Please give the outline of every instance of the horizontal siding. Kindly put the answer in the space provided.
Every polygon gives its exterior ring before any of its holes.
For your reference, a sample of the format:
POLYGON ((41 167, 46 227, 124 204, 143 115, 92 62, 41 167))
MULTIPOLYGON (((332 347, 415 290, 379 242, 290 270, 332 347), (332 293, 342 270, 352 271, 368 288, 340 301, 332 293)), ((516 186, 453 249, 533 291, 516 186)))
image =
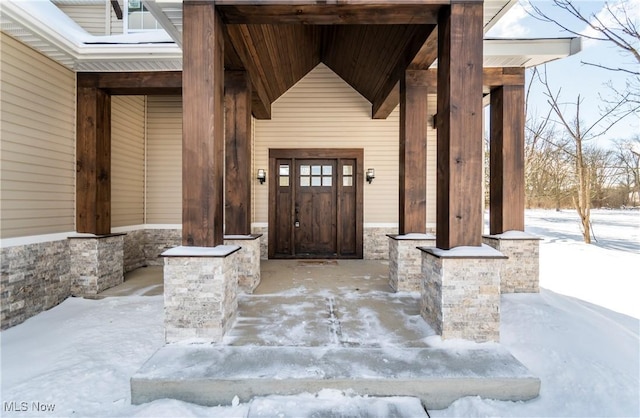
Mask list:
POLYGON ((69 5, 59 5, 58 7, 81 27, 91 34, 96 35, 105 35, 108 23, 106 21, 107 16, 105 7, 111 8, 110 2, 105 0, 102 4, 69 5))
POLYGON ((1 218, 0 234, 5 238, 63 232, 74 230, 75 174, 75 77, 74 73, 4 34, 0 34, 1 51, 0 86, 2 93, 0 100, 0 186, 2 195, 0 200, 1 218))
POLYGON ((147 102, 147 186, 146 209, 146 223, 153 224, 177 224, 182 223, 182 112, 182 100, 180 96, 149 96, 147 102))
MULTIPOLYGON (((399 112, 397 108, 386 120, 371 120, 371 104, 323 64, 320 64, 272 105, 272 120, 255 120, 255 144, 254 159, 255 169, 268 167, 268 148, 364 148, 364 170, 375 167, 376 177, 373 183, 364 185, 364 223, 396 223, 398 218, 398 164, 399 112)), ((254 183, 255 222, 265 223, 268 219, 268 188, 259 186, 254 183)))
MULTIPOLYGON (((123 24, 124 19, 118 19, 113 9, 109 3, 109 6, 111 10, 110 15, 111 13, 110 24, 110 34, 115 35, 119 34, 123 34, 124 27, 123 24)), ((124 5, 122 0, 118 1, 124 14, 124 5)))
POLYGON ((144 224, 144 192, 145 170, 145 96, 112 96, 112 119, 111 128, 112 164, 111 203, 112 227, 117 227, 144 224))

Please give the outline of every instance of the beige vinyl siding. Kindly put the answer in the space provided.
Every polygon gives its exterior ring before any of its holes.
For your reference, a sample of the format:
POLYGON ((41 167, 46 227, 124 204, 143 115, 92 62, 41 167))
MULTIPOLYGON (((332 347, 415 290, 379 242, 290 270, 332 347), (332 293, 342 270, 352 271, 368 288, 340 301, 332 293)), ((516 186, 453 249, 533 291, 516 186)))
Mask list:
POLYGON ((427 181, 426 185, 427 189, 426 193, 427 205, 427 229, 431 228, 435 232, 436 222, 436 186, 437 182, 436 178, 437 174, 437 130, 433 129, 433 117, 437 112, 437 97, 435 94, 428 97, 427 136, 427 181))
POLYGON ((0 236, 5 238, 73 231, 75 218, 74 205, 75 197, 75 76, 73 72, 0 32, 0 109, 0 186, 1 194, 0 205, 1 217, 0 236))
POLYGON ((91 34, 96 35, 103 35, 107 34, 107 29, 108 25, 107 21, 106 7, 111 8, 110 2, 105 0, 102 4, 67 5, 57 5, 60 9, 77 23, 84 29, 91 34))
POLYGON ((146 224, 182 224, 182 96, 149 96, 147 100, 147 185, 146 224))
MULTIPOLYGON (((272 120, 255 120, 254 170, 268 167, 268 148, 364 148, 364 169, 375 168, 376 177, 372 184, 364 183, 364 223, 398 223, 399 106, 386 120, 371 120, 371 104, 328 68, 320 64, 272 105, 272 120)), ((255 222, 263 223, 268 221, 268 187, 254 184, 255 222)), ((435 176, 435 132, 430 127, 429 160, 429 172, 435 176)), ((435 208, 435 177, 429 180, 429 208, 435 208)), ((432 209, 432 217, 435 222, 435 209, 432 209)))
POLYGON ((111 209, 112 227, 139 225, 144 223, 144 193, 145 171, 145 96, 112 96, 111 143, 112 157, 111 209))
MULTIPOLYGON (((112 35, 123 34, 124 27, 123 25, 124 19, 118 19, 114 11, 109 2, 110 12, 110 34, 112 35)), ((124 5, 122 0, 118 1, 124 14, 124 5)))

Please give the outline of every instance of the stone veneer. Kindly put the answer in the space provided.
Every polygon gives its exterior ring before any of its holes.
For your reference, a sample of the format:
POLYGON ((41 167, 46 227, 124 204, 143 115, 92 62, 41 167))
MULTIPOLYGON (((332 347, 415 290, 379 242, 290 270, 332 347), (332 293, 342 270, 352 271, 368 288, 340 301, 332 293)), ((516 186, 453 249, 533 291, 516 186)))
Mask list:
POLYGON ((124 234, 111 234, 113 235, 82 237, 69 237, 69 247, 71 263, 70 272, 73 279, 71 293, 75 296, 94 296, 104 290, 122 283, 124 279, 124 263, 123 259, 124 245, 124 234))
POLYGON ((509 258, 503 262, 501 273, 501 293, 539 293, 539 238, 523 232, 517 231, 510 231, 503 234, 483 236, 483 242, 499 251, 509 258))
POLYGON ((260 235, 260 260, 268 260, 268 227, 252 227, 253 234, 260 235))
POLYGON ((387 260, 389 256, 389 244, 388 235, 393 234, 397 234, 399 228, 395 227, 365 227, 363 231, 363 258, 366 260, 387 260))
POLYGON ((416 247, 429 246, 435 246, 435 236, 431 234, 408 234, 406 235, 388 235, 389 257, 389 284, 394 291, 420 292, 422 287, 422 252, 416 247))
POLYGON ((239 247, 225 245, 212 248, 192 247, 178 247, 164 252, 164 294, 165 316, 165 339, 167 343, 186 341, 193 342, 220 342, 225 333, 234 321, 237 310, 237 294, 238 286, 237 271, 239 247))
POLYGON ((164 264, 161 254, 170 249, 181 245, 182 235, 182 229, 146 229, 145 231, 144 252, 147 264, 151 266, 160 266, 164 264))
POLYGON ((260 269, 261 249, 261 234, 253 234, 251 235, 225 235, 224 239, 225 245, 233 245, 241 247, 237 256, 238 262, 237 271, 239 290, 251 294, 260 283, 261 277, 260 269))
POLYGON ((465 339, 477 342, 499 341, 500 333, 500 269, 505 256, 495 249, 485 245, 481 247, 458 247, 451 250, 442 250, 431 247, 422 249, 423 288, 421 294, 421 315, 443 339, 465 339))
POLYGON ((0 273, 0 329, 6 329, 18 324, 35 315, 59 304, 70 295, 71 283, 69 248, 67 240, 54 241, 9 247, 0 249, 1 268, 0 273))
POLYGON ((147 260, 145 254, 146 231, 142 229, 128 232, 124 235, 123 262, 124 273, 127 273, 141 267, 147 266, 147 260))

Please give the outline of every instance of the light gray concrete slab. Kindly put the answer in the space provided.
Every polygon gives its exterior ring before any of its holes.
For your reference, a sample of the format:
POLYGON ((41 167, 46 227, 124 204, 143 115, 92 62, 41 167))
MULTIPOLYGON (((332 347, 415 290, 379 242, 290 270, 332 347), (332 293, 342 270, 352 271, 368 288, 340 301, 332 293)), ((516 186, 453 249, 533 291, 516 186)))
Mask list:
POLYGON ((183 345, 168 345, 158 351, 131 379, 132 403, 139 404, 163 398, 171 398, 204 405, 229 405, 235 396, 245 403, 257 396, 275 395, 289 395, 328 389, 349 390, 356 394, 375 396, 410 396, 419 398, 428 409, 443 409, 462 396, 478 396, 501 400, 527 400, 538 396, 540 383, 520 362, 498 345, 480 349, 407 348, 403 349, 303 347, 243 347, 183 345))
POLYGON ((124 283, 106 290, 98 294, 96 298, 111 297, 136 296, 151 296, 162 295, 164 290, 163 277, 163 266, 150 266, 136 269, 124 275, 124 283))

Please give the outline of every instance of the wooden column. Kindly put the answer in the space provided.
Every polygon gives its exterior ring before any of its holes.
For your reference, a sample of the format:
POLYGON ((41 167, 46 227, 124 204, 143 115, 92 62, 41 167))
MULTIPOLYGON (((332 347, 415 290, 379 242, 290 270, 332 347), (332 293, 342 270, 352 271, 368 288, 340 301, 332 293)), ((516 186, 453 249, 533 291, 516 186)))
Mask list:
POLYGON ((251 234, 251 183, 254 179, 251 172, 251 110, 252 96, 250 79, 246 71, 225 71, 225 202, 225 234, 244 235, 251 234))
POLYGON ((183 2, 183 163, 182 167, 183 195, 183 214, 182 237, 183 245, 190 246, 211 247, 223 244, 224 178, 224 56, 223 24, 215 9, 215 2, 183 2))
POLYGON ((406 71, 400 82, 400 113, 399 200, 399 234, 418 233, 426 233, 426 159, 427 123, 427 109, 428 87, 420 75, 426 75, 428 71, 406 71))
POLYGON ((510 230, 524 231, 525 181, 524 142, 524 85, 519 85, 497 87, 491 90, 490 117, 490 234, 500 234, 510 230))
POLYGON ((78 78, 77 95, 77 138, 76 155, 77 163, 76 186, 76 228, 77 232, 105 235, 111 233, 111 220, 110 216, 111 202, 111 99, 109 94, 97 87, 97 78, 90 75, 78 78))
POLYGON ((438 86, 437 111, 438 126, 437 139, 438 154, 437 159, 437 206, 436 215, 437 223, 436 246, 442 250, 460 246, 480 246, 482 230, 482 162, 483 158, 482 131, 483 21, 483 2, 464 2, 456 2, 442 9, 439 17, 437 82, 438 86))

